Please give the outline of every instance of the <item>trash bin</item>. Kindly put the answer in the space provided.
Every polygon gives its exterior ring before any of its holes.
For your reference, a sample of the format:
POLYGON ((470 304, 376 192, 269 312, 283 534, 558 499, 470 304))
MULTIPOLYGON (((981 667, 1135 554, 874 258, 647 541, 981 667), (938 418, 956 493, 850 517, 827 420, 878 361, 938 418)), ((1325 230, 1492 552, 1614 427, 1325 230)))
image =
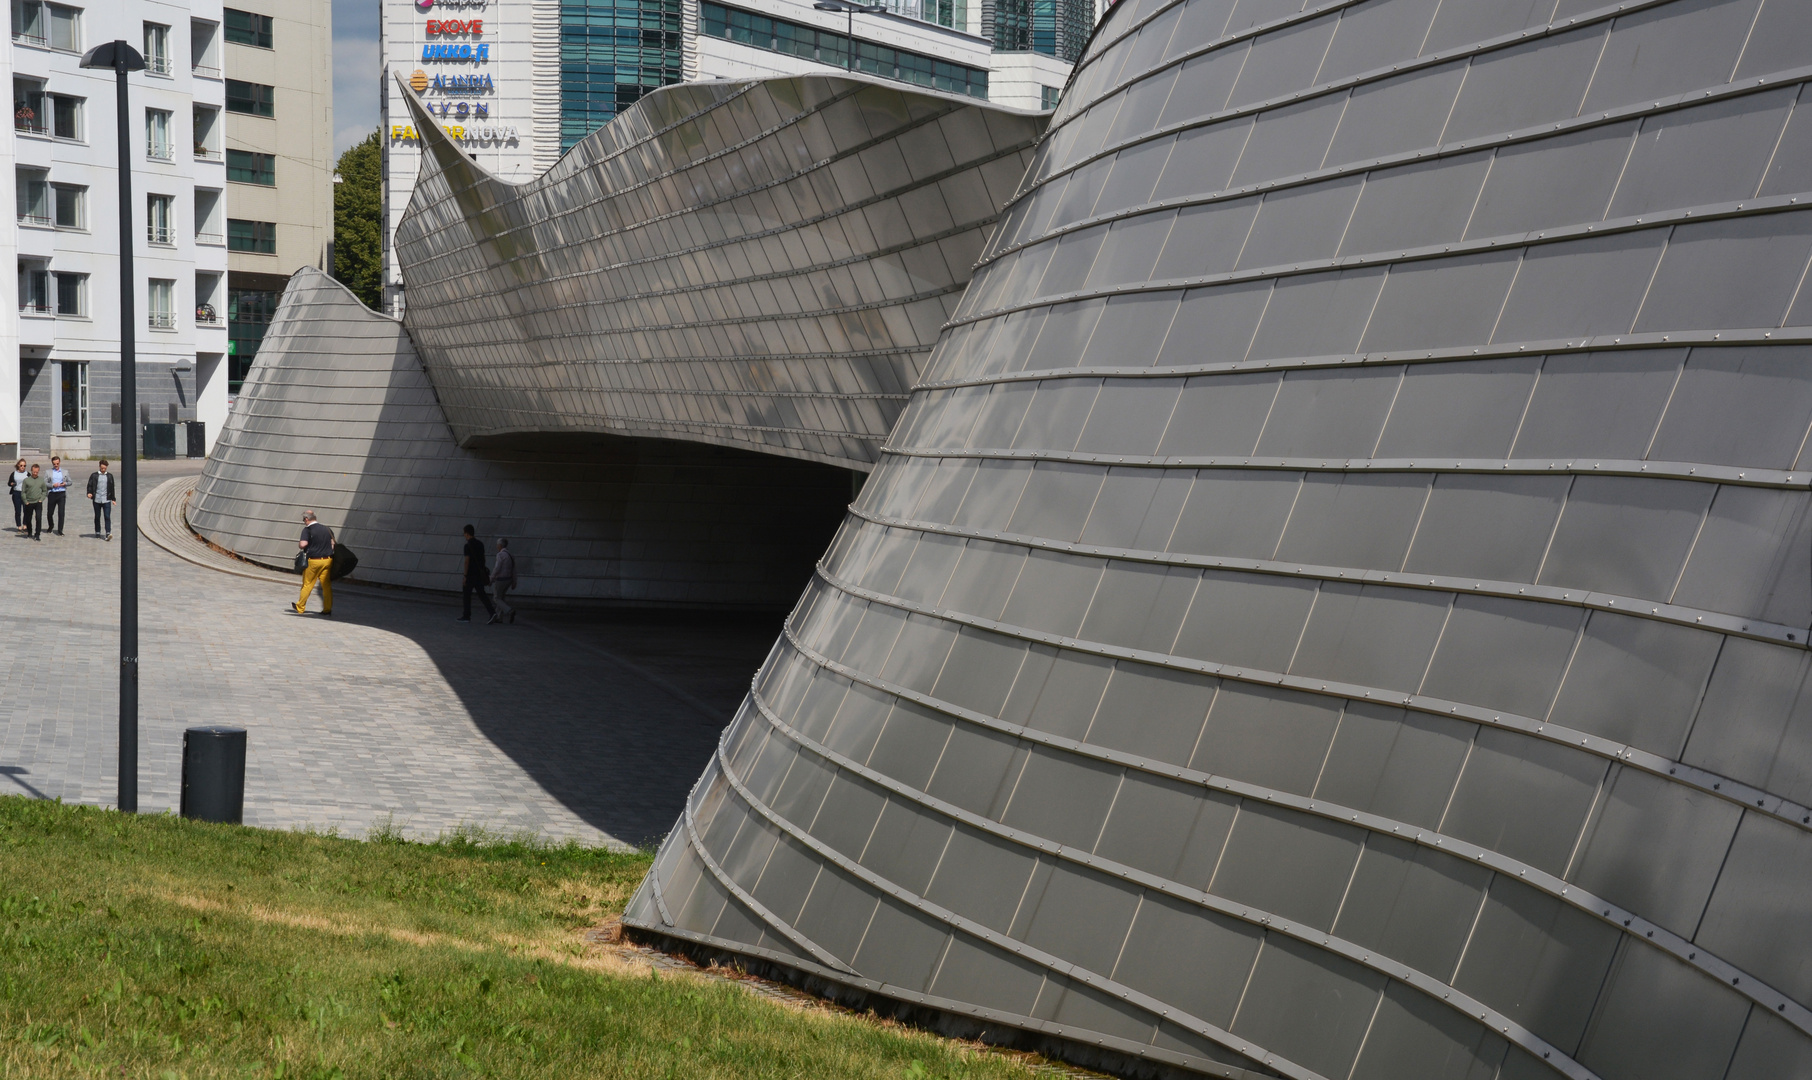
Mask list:
POLYGON ((199 421, 189 421, 184 426, 186 430, 186 457, 191 458, 204 458, 206 454, 206 447, 205 422, 199 421))
POLYGON ((245 772, 246 733, 244 729, 225 727, 198 727, 185 730, 184 737, 180 812, 183 817, 206 821, 238 824, 242 822, 245 772))
POLYGON ((147 459, 171 459, 175 457, 176 425, 165 423, 145 423, 143 427, 142 456, 147 459))

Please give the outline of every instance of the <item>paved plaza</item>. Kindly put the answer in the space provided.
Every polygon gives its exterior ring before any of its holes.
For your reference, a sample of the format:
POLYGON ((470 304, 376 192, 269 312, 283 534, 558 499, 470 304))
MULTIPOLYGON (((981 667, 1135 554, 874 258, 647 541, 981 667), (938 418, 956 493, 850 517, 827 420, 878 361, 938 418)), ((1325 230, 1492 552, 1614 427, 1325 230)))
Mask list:
MULTIPOLYGON (((141 538, 141 812, 172 810, 178 805, 182 729, 224 723, 249 729, 245 822, 264 827, 334 829, 357 836, 383 820, 419 837, 464 825, 633 845, 664 835, 778 630, 780 618, 524 610, 514 626, 457 623, 458 599, 400 590, 341 587, 333 619, 289 614, 297 579, 258 580, 194 564, 141 538)), ((0 792, 111 806, 116 798, 118 535, 110 545, 91 535, 92 517, 79 489, 91 467, 78 462, 66 534, 36 542, 0 532, 0 792)), ((142 465, 142 489, 199 469, 198 461, 142 465)))

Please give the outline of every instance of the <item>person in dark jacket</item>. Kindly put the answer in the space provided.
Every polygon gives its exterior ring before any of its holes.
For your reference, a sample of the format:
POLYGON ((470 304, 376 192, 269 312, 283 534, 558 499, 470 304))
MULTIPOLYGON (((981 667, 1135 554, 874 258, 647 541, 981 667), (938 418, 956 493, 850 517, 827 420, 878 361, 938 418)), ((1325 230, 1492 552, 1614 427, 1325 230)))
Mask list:
POLYGON ((494 619, 497 612, 486 590, 488 582, 485 563, 486 557, 484 545, 476 538, 474 526, 468 524, 463 527, 464 540, 462 570, 462 614, 456 621, 471 622, 472 596, 477 594, 488 614, 494 619))
POLYGON ((110 542, 112 509, 117 500, 118 489, 116 479, 108 470, 108 461, 103 459, 98 462, 98 471, 89 477, 87 483, 87 496, 93 503, 95 533, 110 542))
POLYGON ((15 530, 22 533, 26 532, 23 493, 23 482, 28 477, 27 461, 22 458, 16 461, 14 468, 7 479, 15 514, 15 530))
POLYGON ((333 604, 331 581, 331 570, 336 542, 330 529, 319 522, 312 510, 303 514, 303 528, 298 547, 306 556, 306 568, 299 598, 291 609, 297 614, 304 614, 309 597, 318 582, 321 592, 324 616, 331 617, 333 604))
POLYGON ((34 540, 41 540, 44 507, 49 495, 49 483, 40 473, 40 466, 33 464, 21 487, 26 517, 26 530, 34 540))

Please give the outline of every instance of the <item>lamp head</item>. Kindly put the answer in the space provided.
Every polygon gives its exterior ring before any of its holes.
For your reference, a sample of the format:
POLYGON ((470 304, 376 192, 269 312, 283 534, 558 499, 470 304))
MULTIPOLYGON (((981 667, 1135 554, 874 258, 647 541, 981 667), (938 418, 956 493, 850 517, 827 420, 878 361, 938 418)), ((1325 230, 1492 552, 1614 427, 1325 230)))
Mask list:
POLYGON ((146 66, 143 56, 123 39, 98 45, 86 52, 79 63, 82 68, 110 69, 127 72, 144 70, 146 66))
POLYGON ((826 2, 826 0, 820 0, 813 5, 816 10, 831 12, 843 12, 847 10, 846 6, 842 3, 836 2, 826 2))

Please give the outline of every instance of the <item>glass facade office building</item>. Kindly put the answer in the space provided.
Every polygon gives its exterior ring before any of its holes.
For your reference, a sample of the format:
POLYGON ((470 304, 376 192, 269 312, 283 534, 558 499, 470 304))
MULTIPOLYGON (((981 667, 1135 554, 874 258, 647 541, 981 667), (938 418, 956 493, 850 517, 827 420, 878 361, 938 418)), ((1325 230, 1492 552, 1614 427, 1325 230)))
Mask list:
POLYGON ((1038 52, 1071 63, 1079 59, 1094 25, 1092 0, 993 0, 984 9, 984 21, 991 21, 990 27, 983 30, 990 35, 996 49, 1005 52, 1038 52))
POLYGON ((559 38, 560 60, 560 149, 563 153, 585 136, 602 126, 654 88, 679 82, 683 73, 682 0, 561 0, 559 38))

